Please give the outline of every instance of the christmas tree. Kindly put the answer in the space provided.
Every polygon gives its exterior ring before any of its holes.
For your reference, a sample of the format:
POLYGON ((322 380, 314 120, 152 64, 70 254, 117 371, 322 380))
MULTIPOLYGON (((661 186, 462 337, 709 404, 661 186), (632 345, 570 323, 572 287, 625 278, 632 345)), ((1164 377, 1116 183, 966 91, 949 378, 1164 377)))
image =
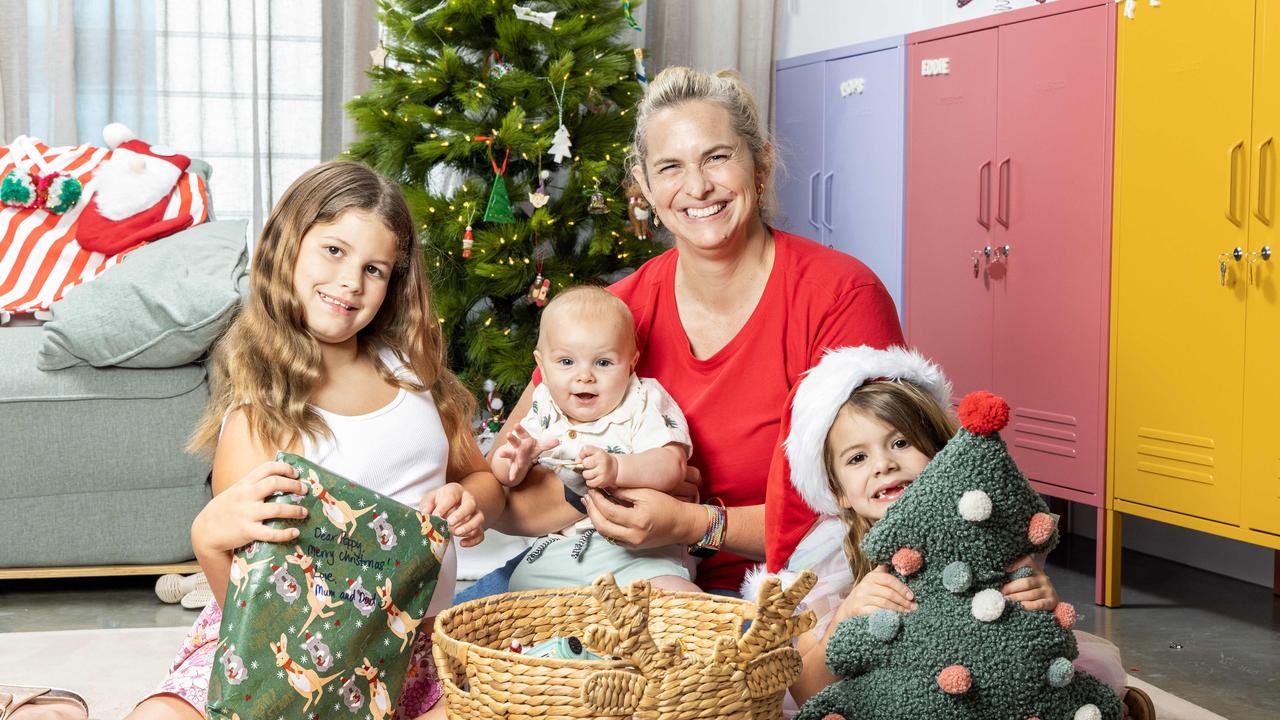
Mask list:
POLYGON ((1028 611, 1004 598, 999 588, 1011 579, 1006 569, 1022 556, 1053 549, 1058 533, 1044 503, 1017 468, 997 432, 1008 422, 1009 405, 991 393, 972 393, 960 405, 961 428, 865 537, 862 547, 874 564, 888 563, 913 591, 918 607, 908 614, 884 610, 841 622, 828 644, 827 665, 843 678, 806 702, 796 720, 887 720, 893 718, 933 718, 941 720, 986 720, 992 718, 1036 718, 1040 720, 1120 720, 1122 709, 1115 692, 1095 678, 1072 667, 1078 649, 1071 629, 1076 615, 1068 603, 1060 603, 1054 611, 1028 611))
POLYGON ((630 42, 637 3, 597 0, 532 1, 524 4, 503 0, 406 0, 379 3, 384 35, 374 58, 372 89, 347 105, 361 135, 347 153, 401 184, 420 229, 421 247, 432 282, 434 307, 448 342, 449 365, 483 399, 485 381, 491 379, 509 400, 529 381, 540 306, 560 289, 576 284, 613 282, 665 248, 653 240, 635 235, 629 222, 624 166, 634 129, 634 107, 642 96, 643 66, 630 42))

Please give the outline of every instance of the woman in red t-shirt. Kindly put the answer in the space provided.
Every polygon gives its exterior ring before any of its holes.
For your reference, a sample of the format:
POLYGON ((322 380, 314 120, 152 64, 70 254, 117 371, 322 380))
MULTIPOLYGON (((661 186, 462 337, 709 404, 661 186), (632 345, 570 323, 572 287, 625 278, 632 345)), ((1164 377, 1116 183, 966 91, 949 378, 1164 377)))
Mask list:
MULTIPOLYGON (((655 77, 638 109, 632 173, 656 215, 655 222, 669 229, 675 246, 609 289, 628 303, 635 317, 641 355, 636 374, 657 379, 680 405, 689 423, 693 442, 690 482, 700 486, 700 504, 644 488, 620 488, 611 493, 631 505, 617 504, 594 490, 585 502, 595 529, 613 541, 635 547, 683 544, 703 559, 697 571, 697 583, 709 591, 736 592, 748 565, 765 558, 767 533, 770 566, 780 565, 815 519, 789 483, 780 441, 786 437, 791 391, 827 348, 864 344, 879 347, 903 343, 895 305, 876 276, 859 261, 814 242, 769 228, 766 202, 775 158, 755 104, 740 78, 730 72, 712 75, 676 66, 655 77)), ((564 499, 561 482, 541 469, 509 494, 507 509, 494 528, 516 534, 536 535, 567 526, 579 515, 564 499)), ((529 411, 534 376, 496 442, 504 444, 509 429, 529 411)), ((470 596, 504 589, 492 580, 481 582, 470 596)))

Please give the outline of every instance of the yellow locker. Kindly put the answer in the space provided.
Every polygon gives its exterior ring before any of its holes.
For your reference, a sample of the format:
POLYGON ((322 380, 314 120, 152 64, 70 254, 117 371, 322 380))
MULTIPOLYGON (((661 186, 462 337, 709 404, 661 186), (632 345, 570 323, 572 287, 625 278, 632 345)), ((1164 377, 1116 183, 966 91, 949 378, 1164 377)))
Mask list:
POLYGON ((1244 431, 1243 516, 1246 528, 1280 534, 1280 296, 1280 258, 1273 253, 1280 248, 1280 222, 1277 217, 1277 189, 1280 134, 1280 0, 1258 0, 1256 12, 1255 63, 1252 146, 1253 155, 1250 194, 1250 224, 1249 253, 1247 257, 1246 346, 1244 396, 1244 431))
POLYGON ((1255 16, 1252 2, 1169 4, 1134 21, 1120 20, 1117 44, 1115 194, 1113 250, 1113 497, 1223 523, 1240 522, 1246 275, 1248 245, 1255 16))

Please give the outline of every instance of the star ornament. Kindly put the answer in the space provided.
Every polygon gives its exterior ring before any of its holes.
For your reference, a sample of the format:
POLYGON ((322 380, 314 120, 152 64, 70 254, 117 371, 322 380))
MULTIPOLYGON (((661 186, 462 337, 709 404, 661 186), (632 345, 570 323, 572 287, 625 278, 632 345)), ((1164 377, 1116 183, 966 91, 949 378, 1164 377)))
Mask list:
POLYGON ((373 64, 378 65, 384 65, 388 56, 388 52, 385 46, 381 42, 374 50, 370 51, 370 54, 373 64))

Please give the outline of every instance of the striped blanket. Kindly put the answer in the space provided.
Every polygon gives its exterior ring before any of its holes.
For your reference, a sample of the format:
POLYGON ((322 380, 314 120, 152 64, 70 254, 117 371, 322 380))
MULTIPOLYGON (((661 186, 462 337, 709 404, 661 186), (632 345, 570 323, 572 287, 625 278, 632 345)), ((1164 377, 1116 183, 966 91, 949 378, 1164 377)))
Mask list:
MULTIPOLYGON (((32 209, 0 206, 0 323, 6 322, 11 314, 34 314, 39 318, 70 288, 93 279, 119 262, 136 247, 111 255, 83 250, 75 240, 75 231, 80 214, 94 197, 94 168, 111 156, 111 150, 87 145, 51 148, 36 140, 26 138, 0 148, 0 178, 20 163, 25 167, 30 165, 24 152, 14 149, 25 146, 39 153, 50 167, 77 177, 85 189, 78 204, 63 215, 55 215, 41 208, 32 209)), ((204 178, 188 170, 180 179, 164 215, 166 220, 185 214, 193 216, 193 226, 208 218, 207 188, 204 178)))

